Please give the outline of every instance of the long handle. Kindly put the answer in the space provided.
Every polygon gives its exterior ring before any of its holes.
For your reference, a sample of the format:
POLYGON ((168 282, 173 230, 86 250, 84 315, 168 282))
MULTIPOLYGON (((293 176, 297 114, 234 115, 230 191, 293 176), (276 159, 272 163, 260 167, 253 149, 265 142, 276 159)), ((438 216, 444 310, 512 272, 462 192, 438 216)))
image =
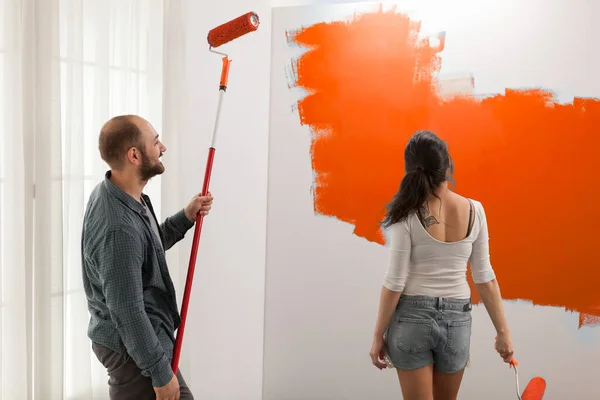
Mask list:
MULTIPOLYGON (((181 325, 178 327, 172 362, 172 368, 175 374, 177 372, 184 333, 187 317, 189 302, 195 269, 197 255, 204 217, 203 215, 199 215, 196 221, 190 258, 189 263, 182 305, 181 314, 181 325)), ((207 195, 208 191, 215 151, 215 148, 211 147, 209 149, 204 181, 202 192, 203 196, 207 195)))
MULTIPOLYGON (((181 317, 181 323, 177 330, 176 340, 173 353, 172 366, 173 373, 177 373, 185 328, 192 286, 196 263, 199 244, 203 224, 204 216, 200 214, 197 217, 195 227, 191 252, 182 304, 181 317)), ((205 197, 208 193, 214 158, 216 146, 216 140, 221 110, 223 97, 227 87, 229 68, 231 62, 226 55, 223 59, 223 63, 219 89, 219 100, 217 108, 217 113, 210 147, 208 153, 203 185, 201 195, 205 197)))

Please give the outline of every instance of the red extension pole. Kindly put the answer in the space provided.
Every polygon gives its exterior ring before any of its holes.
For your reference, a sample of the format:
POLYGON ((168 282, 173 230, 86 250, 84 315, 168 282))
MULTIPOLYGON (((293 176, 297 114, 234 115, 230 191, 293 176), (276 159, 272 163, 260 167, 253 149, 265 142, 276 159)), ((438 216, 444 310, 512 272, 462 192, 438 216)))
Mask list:
MULTIPOLYGON (((199 244, 203 223, 204 215, 199 214, 196 221, 191 252, 182 304, 181 317, 181 323, 177 330, 176 340, 173 354, 172 365, 172 369, 175 374, 177 373, 187 316, 191 291, 196 263, 199 244)), ((209 149, 202 190, 201 195, 205 197, 208 193, 213 164, 216 145, 216 139, 223 96, 226 91, 227 87, 229 68, 231 62, 226 55, 224 55, 219 90, 220 92, 216 118, 211 145, 209 149)))

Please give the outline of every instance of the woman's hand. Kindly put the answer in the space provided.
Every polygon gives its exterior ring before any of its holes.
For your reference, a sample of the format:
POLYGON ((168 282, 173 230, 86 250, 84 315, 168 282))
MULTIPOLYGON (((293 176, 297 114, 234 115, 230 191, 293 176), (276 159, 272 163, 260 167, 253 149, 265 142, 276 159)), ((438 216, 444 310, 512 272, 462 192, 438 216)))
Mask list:
POLYGON ((386 353, 385 348, 384 340, 383 336, 376 336, 373 341, 372 347, 370 353, 371 360, 374 366, 381 370, 387 368, 387 364, 385 362, 386 353))
POLYGON ((511 339, 510 334, 506 333, 507 334, 499 334, 496 338, 495 349, 503 359, 505 363, 510 363, 513 358, 514 351, 511 339))

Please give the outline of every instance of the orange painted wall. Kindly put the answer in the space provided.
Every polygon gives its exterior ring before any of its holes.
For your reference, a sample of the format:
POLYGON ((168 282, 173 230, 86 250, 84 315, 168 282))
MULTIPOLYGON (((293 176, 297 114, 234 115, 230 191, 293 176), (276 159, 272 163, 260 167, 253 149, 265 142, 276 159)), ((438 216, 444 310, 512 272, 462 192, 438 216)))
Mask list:
POLYGON ((600 263, 598 259, 596 222, 600 216, 596 187, 600 170, 598 163, 600 143, 600 100, 576 98, 571 104, 558 104, 549 90, 513 90, 482 100, 466 96, 443 100, 437 92, 435 78, 443 60, 443 51, 418 36, 421 24, 393 11, 361 15, 348 22, 320 23, 288 34, 288 41, 309 48, 294 64, 296 84, 310 93, 297 104, 301 123, 310 126, 314 134, 311 147, 312 167, 316 174, 314 201, 315 212, 353 224, 357 236, 383 245, 385 240, 379 225, 385 206, 397 190, 403 174, 403 149, 408 139, 416 130, 430 129, 447 141, 455 164, 456 192, 483 202, 488 217, 492 262, 501 285, 503 298, 527 300, 539 305, 551 305, 580 313, 580 325, 598 323, 600 314, 600 263))

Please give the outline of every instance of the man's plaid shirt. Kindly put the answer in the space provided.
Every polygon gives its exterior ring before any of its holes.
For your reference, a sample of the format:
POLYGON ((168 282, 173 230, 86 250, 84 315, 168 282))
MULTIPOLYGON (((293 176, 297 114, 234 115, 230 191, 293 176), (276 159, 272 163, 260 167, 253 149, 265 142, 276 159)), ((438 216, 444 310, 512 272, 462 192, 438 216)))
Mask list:
POLYGON ((150 219, 155 217, 149 198, 143 194, 143 199, 150 211, 150 216, 141 204, 110 181, 110 171, 108 171, 103 182, 97 185, 91 194, 84 217, 82 240, 83 283, 91 316, 88 329, 90 339, 115 351, 129 354, 145 376, 151 377, 153 386, 160 387, 168 383, 174 375, 170 364, 175 340, 174 333, 181 322, 176 301, 176 294, 168 269, 164 252, 177 243, 194 224, 186 216, 183 209, 160 224, 160 238, 153 233, 150 219))

